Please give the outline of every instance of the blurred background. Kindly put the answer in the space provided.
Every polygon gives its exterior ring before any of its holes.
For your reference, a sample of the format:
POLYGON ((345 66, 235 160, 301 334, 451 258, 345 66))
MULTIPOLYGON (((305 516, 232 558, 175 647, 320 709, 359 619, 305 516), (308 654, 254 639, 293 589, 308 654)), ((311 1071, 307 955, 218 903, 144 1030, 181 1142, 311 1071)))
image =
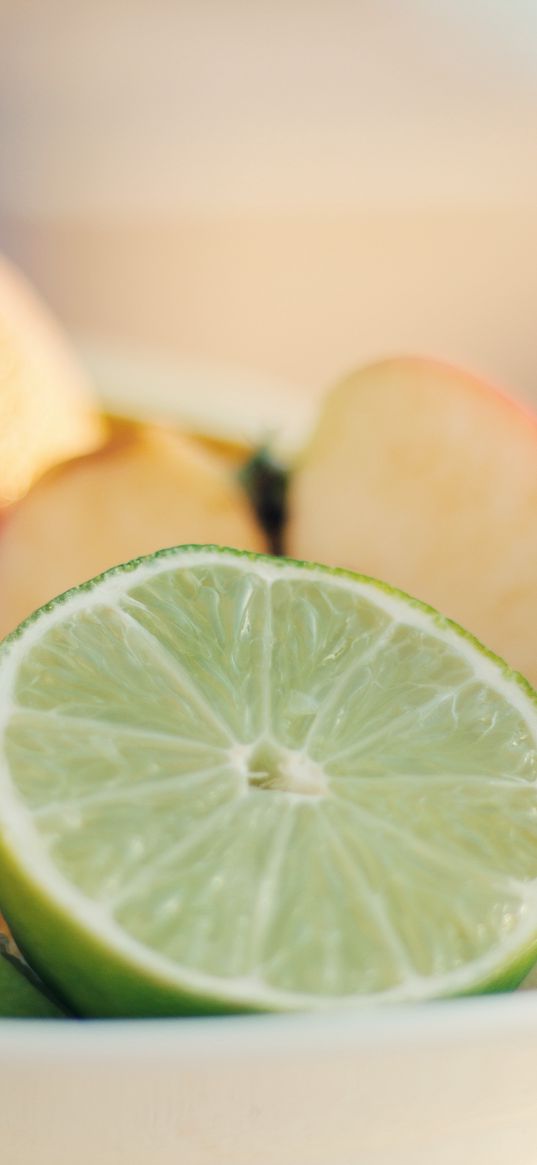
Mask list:
POLYGON ((0 247, 26 270, 73 333, 87 344, 115 344, 258 371, 312 397, 348 367, 377 356, 413 351, 448 357, 537 401, 537 4, 532 0, 323 0, 108 0, 5 0, 0 15, 0 247))

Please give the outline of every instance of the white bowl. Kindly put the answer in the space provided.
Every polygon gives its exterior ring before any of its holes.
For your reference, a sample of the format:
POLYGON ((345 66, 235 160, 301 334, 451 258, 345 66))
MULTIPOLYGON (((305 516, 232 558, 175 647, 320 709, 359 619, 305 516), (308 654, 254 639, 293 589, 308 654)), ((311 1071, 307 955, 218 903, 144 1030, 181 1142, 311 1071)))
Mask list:
POLYGON ((1 1152, 5 1165, 98 1165, 296 1165, 535 1165, 537 1136, 537 994, 521 993, 372 1011, 368 1014, 117 1022, 0 1022, 1 1152))

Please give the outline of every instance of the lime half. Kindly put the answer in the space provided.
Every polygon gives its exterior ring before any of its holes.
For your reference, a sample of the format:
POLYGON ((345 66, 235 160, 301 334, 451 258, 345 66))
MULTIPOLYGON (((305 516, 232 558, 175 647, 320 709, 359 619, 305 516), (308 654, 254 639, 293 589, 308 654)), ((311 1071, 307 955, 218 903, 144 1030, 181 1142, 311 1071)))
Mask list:
POLYGON ((290 1009, 416 999, 516 986, 537 957, 537 697, 525 682, 462 631, 427 607, 378 582, 322 567, 209 547, 182 547, 120 567, 54 601, 21 626, 0 648, 0 879, 4 912, 30 962, 80 1012, 92 1015, 151 1015, 250 1009, 290 1009))
POLYGON ((43 993, 17 961, 3 952, 3 944, 0 941, 0 1019, 40 1018, 61 1018, 62 1014, 58 1007, 43 993))

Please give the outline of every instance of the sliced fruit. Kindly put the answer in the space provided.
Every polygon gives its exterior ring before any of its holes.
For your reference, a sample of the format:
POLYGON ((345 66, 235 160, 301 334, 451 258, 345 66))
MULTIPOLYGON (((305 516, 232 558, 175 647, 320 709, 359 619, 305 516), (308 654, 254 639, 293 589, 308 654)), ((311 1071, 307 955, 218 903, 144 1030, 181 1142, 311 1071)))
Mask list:
POLYGON ((64 459, 95 449, 104 440, 104 429, 84 375, 61 330, 37 296, 21 275, 4 260, 0 258, 0 506, 19 498, 45 470, 64 459))
POLYGON ((5 919, 0 912, 0 946, 3 946, 7 949, 11 948, 13 941, 9 928, 5 919))
POLYGON ((265 550, 266 543, 243 492, 217 459, 184 438, 153 427, 124 425, 116 429, 115 439, 99 452, 67 463, 42 479, 25 499, 8 511, 0 535, 0 635, 4 635, 34 609, 74 585, 115 564, 168 545, 196 541, 225 543, 254 550, 265 550))
POLYGON ((431 603, 471 631, 537 684, 537 419, 503 395, 454 368, 427 360, 401 359, 380 363, 359 371, 337 387, 327 399, 315 433, 289 486, 287 552, 298 557, 314 558, 381 577, 431 603))
POLYGON ((91 1015, 152 1015, 225 1010, 309 1008, 413 999, 515 986, 537 957, 537 694, 463 631, 421 604, 379 583, 325 568, 212 548, 194 547, 167 551, 110 572, 39 611, 0 647, 0 876, 15 937, 33 965, 78 1011, 91 1015))
POLYGON ((22 969, 22 965, 4 953, 0 940, 0 1019, 11 1018, 63 1018, 63 1013, 34 982, 29 972, 22 969))
POLYGON ((275 456, 286 461, 292 460, 310 433, 317 410, 312 394, 299 386, 261 372, 223 363, 183 358, 150 350, 87 341, 79 345, 80 356, 88 370, 99 394, 105 411, 123 417, 176 425, 189 434, 215 445, 224 456, 239 462, 260 445, 268 445, 275 456))

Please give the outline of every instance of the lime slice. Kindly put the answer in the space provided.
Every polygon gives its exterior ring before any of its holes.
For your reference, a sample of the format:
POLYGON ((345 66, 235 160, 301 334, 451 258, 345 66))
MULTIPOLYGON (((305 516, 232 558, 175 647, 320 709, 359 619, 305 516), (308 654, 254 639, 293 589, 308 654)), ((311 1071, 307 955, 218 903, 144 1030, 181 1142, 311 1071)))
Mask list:
POLYGON ((341 571, 211 547, 182 547, 122 566, 56 600, 27 621, 0 648, 0 872, 5 908, 17 941, 40 973, 81 1013, 93 1015, 150 1015, 245 1009, 286 1009, 425 998, 517 985, 537 956, 537 698, 526 683, 462 631, 427 607, 377 582, 341 571))
POLYGON ((15 960, 5 954, 0 943, 0 1018, 60 1018, 62 1014, 57 1006, 42 993, 27 974, 22 970, 15 960))

